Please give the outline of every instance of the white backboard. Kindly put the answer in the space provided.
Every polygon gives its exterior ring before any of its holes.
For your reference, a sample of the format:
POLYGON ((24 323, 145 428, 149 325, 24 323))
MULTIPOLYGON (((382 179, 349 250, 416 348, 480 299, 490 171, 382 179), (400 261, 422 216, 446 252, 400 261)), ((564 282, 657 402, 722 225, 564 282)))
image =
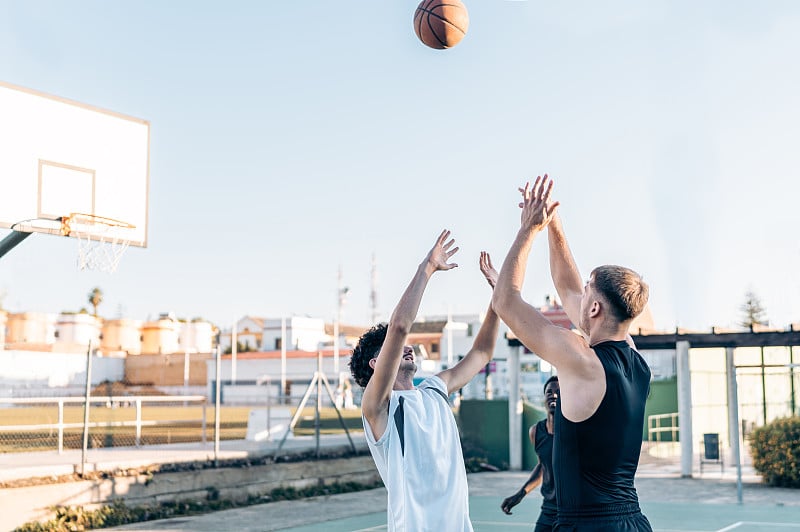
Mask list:
POLYGON ((149 122, 19 87, 0 81, 0 227, 10 228, 16 224, 34 219, 57 219, 75 213, 89 214, 121 221, 134 226, 123 230, 131 245, 147 247, 149 171, 149 122))

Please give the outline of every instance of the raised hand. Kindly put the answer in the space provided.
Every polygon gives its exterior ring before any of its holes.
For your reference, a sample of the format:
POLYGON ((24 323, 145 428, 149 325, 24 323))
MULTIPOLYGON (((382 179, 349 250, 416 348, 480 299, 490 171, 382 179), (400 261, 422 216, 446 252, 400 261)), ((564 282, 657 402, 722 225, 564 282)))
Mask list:
POLYGON ((457 247, 451 248, 455 242, 454 239, 447 240, 451 234, 449 230, 443 230, 432 249, 429 252, 426 258, 427 266, 431 268, 431 272, 443 270, 449 270, 459 266, 455 263, 448 263, 449 259, 460 249, 457 247))
POLYGON ((488 252, 483 251, 480 253, 479 266, 480 270, 493 290, 495 286, 498 278, 498 273, 493 266, 491 260, 490 256, 488 252))
POLYGON ((547 226, 554 217, 559 203, 550 199, 553 186, 553 182, 546 173, 543 178, 538 175, 532 187, 527 182, 524 188, 519 189, 523 197, 523 201, 518 205, 522 208, 521 221, 522 227, 529 230, 540 230, 547 226))

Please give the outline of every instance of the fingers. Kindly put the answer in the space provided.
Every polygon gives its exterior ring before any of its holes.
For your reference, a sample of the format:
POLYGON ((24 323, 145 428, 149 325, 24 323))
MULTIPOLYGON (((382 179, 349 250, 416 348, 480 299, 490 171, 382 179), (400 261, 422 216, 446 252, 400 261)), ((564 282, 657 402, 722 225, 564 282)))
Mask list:
MULTIPOLYGON (((447 259, 448 259, 454 255, 460 248, 459 247, 455 247, 455 248, 449 251, 446 251, 446 255, 447 259)), ((454 242, 452 241, 447 245, 450 245, 454 242)))
POLYGON ((449 237, 451 232, 449 231, 450 230, 444 229, 437 239, 436 243, 438 244, 436 245, 442 245, 443 242, 449 237))

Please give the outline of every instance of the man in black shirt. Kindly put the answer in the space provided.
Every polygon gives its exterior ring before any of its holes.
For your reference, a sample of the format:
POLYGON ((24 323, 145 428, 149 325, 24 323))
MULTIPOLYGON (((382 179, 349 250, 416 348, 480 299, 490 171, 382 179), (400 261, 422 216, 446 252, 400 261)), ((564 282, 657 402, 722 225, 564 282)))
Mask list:
MULTIPOLYGON (((620 266, 602 266, 594 269, 587 283, 583 284, 556 213, 558 203, 550 199, 553 183, 546 175, 523 189, 521 227, 502 267, 493 296, 493 308, 527 348, 557 368, 565 399, 559 399, 555 417, 555 436, 553 463, 558 509, 555 531, 649 532, 653 529, 640 510, 634 480, 640 454, 645 401, 649 390, 650 370, 636 350, 628 331, 631 322, 645 308, 649 293, 648 286, 636 272, 620 266), (535 236, 548 227, 551 275, 567 315, 585 336, 557 327, 520 296, 529 254, 535 236)), ((594 233, 602 237, 602 226, 594 225, 594 233)), ((598 218, 607 206, 596 205, 598 218)))
POLYGON ((559 384, 557 376, 551 376, 544 384, 544 402, 547 414, 546 418, 531 426, 529 430, 529 438, 534 447, 538 458, 538 462, 527 481, 521 489, 503 501, 501 505, 503 512, 510 515, 512 508, 521 502, 523 498, 540 484, 543 500, 540 513, 537 519, 534 532, 552 532, 557 516, 557 508, 554 482, 553 478, 552 457, 554 425, 554 416, 560 391, 559 384))

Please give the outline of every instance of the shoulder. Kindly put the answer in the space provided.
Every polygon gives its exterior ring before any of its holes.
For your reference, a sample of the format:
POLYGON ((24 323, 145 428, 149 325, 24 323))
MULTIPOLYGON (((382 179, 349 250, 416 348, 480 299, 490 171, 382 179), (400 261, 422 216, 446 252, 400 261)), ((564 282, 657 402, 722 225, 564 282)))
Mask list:
POLYGON ((446 385, 442 379, 437 375, 433 375, 423 380, 417 387, 419 389, 433 388, 438 390, 447 393, 447 389, 446 385))

